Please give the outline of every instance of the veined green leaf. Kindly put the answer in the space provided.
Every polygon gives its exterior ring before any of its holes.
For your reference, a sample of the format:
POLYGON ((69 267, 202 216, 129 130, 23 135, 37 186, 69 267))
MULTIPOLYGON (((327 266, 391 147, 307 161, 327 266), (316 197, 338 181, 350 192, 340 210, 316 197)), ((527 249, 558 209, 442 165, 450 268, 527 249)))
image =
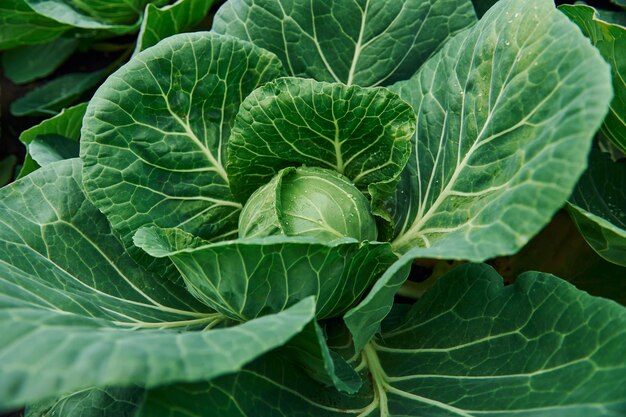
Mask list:
POLYGON ((626 266, 626 164, 621 162, 613 162, 608 155, 595 151, 590 156, 589 169, 584 173, 569 200, 568 210, 584 238, 597 253, 607 260, 622 266, 626 266))
POLYGON ((362 192, 367 193, 370 186, 379 201, 389 197, 376 192, 378 183, 396 182, 409 157, 410 149, 410 139, 415 129, 415 116, 411 107, 395 94, 384 88, 368 88, 318 82, 309 79, 281 78, 256 90, 244 100, 237 116, 228 148, 229 154, 227 168, 233 192, 241 201, 245 201, 256 189, 269 182, 276 173, 285 167, 302 165, 313 166, 334 170, 350 179, 362 192))
POLYGON ((275 236, 210 243, 177 229, 142 228, 135 234, 134 243, 153 256, 170 258, 181 273, 190 292, 207 305, 234 320, 243 321, 266 314, 273 314, 309 296, 316 296, 318 318, 335 316, 349 308, 376 278, 391 265, 396 258, 386 243, 361 243, 353 239, 341 239, 330 242, 323 242, 312 238, 275 236))
POLYGON ((280 315, 267 316, 230 329, 181 332, 167 329, 204 328, 223 316, 205 310, 183 289, 144 270, 126 255, 120 242, 112 234, 105 217, 86 200, 81 188, 80 160, 68 160, 52 164, 0 190, 0 361, 0 406, 2 410, 96 386, 124 386, 135 384, 148 387, 175 381, 204 380, 239 369, 246 362, 267 351, 283 344, 304 328, 315 315, 313 300, 305 300, 280 315))
POLYGON ((137 55, 104 82, 90 102, 83 124, 81 143, 81 157, 84 162, 84 183, 89 197, 100 210, 106 214, 114 229, 120 233, 128 249, 136 256, 138 252, 132 243, 132 234, 142 226, 179 227, 204 238, 217 240, 236 235, 237 216, 242 206, 231 194, 225 169, 226 145, 240 102, 254 89, 282 74, 281 64, 275 56, 250 44, 231 37, 203 32, 173 36, 137 55))
POLYGON ((394 200, 390 202, 397 234, 392 244, 397 251, 404 253, 414 248, 413 256, 435 258, 481 260, 500 255, 514 253, 545 225, 557 209, 563 205, 585 167, 591 140, 605 115, 611 98, 610 74, 608 66, 575 26, 555 9, 551 0, 500 0, 477 25, 454 38, 411 79, 391 87, 414 106, 418 120, 412 155, 403 174, 394 200))
POLYGON ((368 86, 385 85, 408 78, 453 34, 475 22, 476 17, 470 0, 345 0, 332 2, 309 0, 230 0, 223 5, 215 16, 213 31, 231 35, 250 41, 278 55, 290 75, 307 77, 322 81, 368 86))
MULTIPOLYGON (((313 299, 306 299, 281 313, 262 317, 231 328, 206 331, 178 331, 149 329, 136 331, 120 328, 113 323, 82 316, 56 312, 47 308, 32 308, 24 306, 0 305, 0 342, 0 357, 4 362, 1 372, 0 403, 4 409, 89 387, 116 385, 120 386, 136 385, 151 387, 181 381, 204 381, 239 370, 246 363, 268 351, 282 345, 303 329, 315 316, 313 299)), ((197 319, 195 325, 205 326, 210 322, 197 319)), ((166 329, 172 323, 158 323, 166 329)))
MULTIPOLYGON (((584 5, 564 5, 558 8, 582 29, 584 34, 589 37, 594 45, 600 52, 604 59, 611 65, 613 74, 613 87, 615 95, 611 103, 609 112, 602 126, 602 131, 606 137, 614 143, 622 152, 626 152, 626 52, 626 27, 602 20, 604 15, 599 16, 594 8, 584 5)), ((626 5, 626 1, 621 4, 626 5)))
POLYGON ((65 396, 57 400, 45 401, 26 408, 25 417, 135 417, 138 409, 142 403, 145 393, 145 389, 139 388, 93 388, 65 396))
POLYGON ((69 27, 47 18, 37 13, 28 6, 26 0, 3 0, 0 3, 0 50, 13 48, 22 45, 29 45, 49 42, 63 34, 69 27))
POLYGON ((23 166, 19 174, 19 178, 29 174, 39 168, 40 164, 31 157, 30 152, 30 145, 34 142, 44 142, 51 138, 63 138, 67 140, 73 140, 78 144, 83 117, 87 107, 87 103, 82 103, 75 106, 64 109, 58 114, 44 121, 39 124, 24 131, 20 135, 20 141, 25 144, 27 148, 27 152, 23 166))
POLYGON ((178 0, 173 4, 159 7, 151 3, 146 6, 137 41, 135 52, 136 53, 156 44, 161 40, 178 33, 181 33, 192 28, 204 19, 215 0, 178 0))
MULTIPOLYGON (((136 31, 140 23, 140 17, 145 6, 151 0, 25 0, 34 11, 41 15, 66 25, 84 29, 107 30, 119 34, 136 31)), ((161 0, 156 3, 162 4, 165 0, 161 0)))
POLYGON ((79 98, 87 91, 95 87, 106 75, 105 70, 89 73, 74 73, 61 76, 26 94, 13 102, 10 107, 11 113, 16 116, 37 115, 56 115, 61 109, 74 102, 79 98))
POLYGON ((16 84, 23 84, 51 74, 76 50, 78 43, 77 39, 62 37, 45 44, 24 46, 4 52, 2 56, 2 62, 4 70, 4 75, 16 84))
POLYGON ((140 415, 160 417, 179 410, 178 416, 204 415, 210 410, 219 409, 221 417, 248 416, 317 416, 332 417, 349 416, 374 417, 429 416, 464 417, 495 416, 556 417, 621 416, 626 406, 626 386, 617 382, 626 379, 626 364, 623 358, 623 346, 626 341, 626 309, 611 301, 592 297, 554 276, 535 272, 524 273, 512 286, 503 287, 501 277, 487 265, 463 265, 442 278, 409 310, 404 318, 383 329, 382 335, 366 346, 362 355, 362 365, 372 383, 356 396, 346 396, 315 385, 296 369, 274 358, 262 359, 235 375, 215 380, 207 384, 182 385, 149 391, 140 415), (244 395, 251 391, 260 395, 244 395))

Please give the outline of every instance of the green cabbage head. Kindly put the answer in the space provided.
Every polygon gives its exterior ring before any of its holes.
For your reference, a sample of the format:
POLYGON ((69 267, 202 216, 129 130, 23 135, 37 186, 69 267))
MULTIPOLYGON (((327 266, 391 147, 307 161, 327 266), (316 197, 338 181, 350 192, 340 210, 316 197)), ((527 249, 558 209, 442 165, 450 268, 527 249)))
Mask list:
POLYGON ((245 205, 239 219, 239 238, 261 237, 277 235, 313 237, 320 241, 331 241, 347 237, 362 241, 375 241, 377 237, 376 221, 370 211, 369 201, 348 179, 334 171, 311 167, 287 168, 281 171, 268 183, 254 192, 245 205))

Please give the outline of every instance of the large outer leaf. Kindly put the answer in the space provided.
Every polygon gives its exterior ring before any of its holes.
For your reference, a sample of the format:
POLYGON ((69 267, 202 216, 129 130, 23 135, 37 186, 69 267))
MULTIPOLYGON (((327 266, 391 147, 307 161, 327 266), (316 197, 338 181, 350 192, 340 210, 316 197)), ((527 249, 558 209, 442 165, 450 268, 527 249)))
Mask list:
POLYGON ((147 387, 179 381, 201 381, 236 370, 255 357, 286 342, 311 321, 315 313, 313 300, 306 300, 280 315, 267 316, 234 328, 208 331, 171 331, 166 328, 186 328, 210 325, 216 314, 196 311, 197 303, 181 288, 145 271, 125 254, 119 241, 113 235, 104 216, 86 200, 81 188, 80 163, 77 159, 52 164, 0 190, 0 363, 0 411, 93 386, 122 386, 136 384, 147 387))
POLYGON ((204 19, 215 0, 178 0, 174 4, 158 7, 153 4, 147 4, 138 37, 135 52, 137 53, 147 48, 156 44, 161 40, 178 33, 182 33, 188 29, 192 28, 204 19))
POLYGON ((122 236, 127 248, 133 248, 131 237, 138 228, 145 225, 182 228, 207 239, 236 234, 237 215, 241 207, 231 194, 223 162, 226 156, 226 145, 236 113, 242 100, 255 88, 281 74, 281 64, 275 56, 248 43, 229 37, 204 32, 200 33, 176 35, 137 55, 104 83, 91 101, 84 120, 81 143, 81 157, 84 162, 84 181, 89 197, 122 236))
POLYGON ((366 347, 363 355, 373 386, 353 397, 341 395, 314 385, 289 365, 273 359, 259 362, 236 375, 216 380, 209 384, 183 385, 155 390, 149 393, 141 414, 152 417, 208 415, 209 410, 220 409, 219 417, 312 416, 337 417, 341 416, 380 417, 430 416, 437 417, 519 416, 530 417, 620 417, 626 409, 626 363, 623 356, 623 347, 626 342, 626 309, 611 301, 592 297, 552 275, 531 272, 523 274, 514 285, 503 287, 501 278, 487 265, 465 265, 445 276, 410 310, 404 319, 394 319, 395 324, 385 329, 382 336, 366 347))
POLYGON ((181 273, 190 292, 207 305, 234 320, 244 321, 261 315, 275 313, 309 296, 316 296, 316 313, 319 319, 339 314, 351 306, 374 280, 397 259, 386 243, 362 243, 348 238, 327 242, 305 237, 272 236, 263 238, 240 239, 212 244, 177 229, 142 228, 138 231, 134 239, 136 245, 155 257, 169 257, 181 273))
POLYGON ((234 195, 244 201, 259 187, 269 182, 278 171, 285 167, 304 165, 332 169, 346 176, 364 193, 368 193, 368 186, 396 181, 409 158, 410 150, 410 139, 415 129, 415 117, 411 107, 395 94, 384 88, 367 88, 317 82, 309 79, 281 78, 255 91, 244 100, 235 122, 231 139, 228 145, 229 155, 227 169, 234 195))
POLYGON ((615 96, 611 102, 610 111, 604 121, 602 131, 622 152, 626 152, 626 51, 626 28, 617 24, 612 24, 602 20, 604 15, 597 16, 596 10, 586 5, 564 5, 559 8, 565 14, 582 29, 612 68, 613 76, 613 85, 615 96))
POLYGON ((556 10, 550 0, 500 0, 477 25, 453 39, 410 80, 397 83, 392 88, 413 105, 418 117, 413 153, 402 178, 392 206, 398 235, 393 244, 398 251, 405 252, 415 247, 421 257, 482 260, 498 255, 514 253, 546 224, 554 213, 566 200, 585 167, 591 140, 606 113, 611 96, 609 68, 596 51, 569 20, 556 10))
POLYGON ((338 1, 292 0, 230 0, 223 5, 216 15, 213 28, 215 32, 233 35, 252 42, 277 54, 291 75, 315 79, 319 81, 337 82, 367 86, 376 85, 385 85, 410 77, 428 57, 454 33, 474 23, 476 19, 470 0, 342 0, 338 1))
POLYGON ((7 49, 22 45, 29 45, 43 43, 50 41, 58 37, 69 28, 69 27, 40 15, 34 11, 27 5, 26 0, 3 0, 0 3, 0 50, 7 49))
POLYGON ((608 155, 598 152, 592 152, 590 158, 589 169, 584 173, 569 200, 568 210, 584 238, 599 255, 611 262, 621 265, 626 267, 626 163, 620 162, 613 162, 608 155))

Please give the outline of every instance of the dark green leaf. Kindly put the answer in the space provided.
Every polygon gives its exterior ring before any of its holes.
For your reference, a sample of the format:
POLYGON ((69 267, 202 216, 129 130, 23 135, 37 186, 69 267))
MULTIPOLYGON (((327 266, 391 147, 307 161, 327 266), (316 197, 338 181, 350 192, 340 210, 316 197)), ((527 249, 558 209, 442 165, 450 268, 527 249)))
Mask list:
POLYGON ((241 207, 231 194, 225 169, 226 145, 241 100, 259 86, 282 74, 281 64, 275 56, 248 43, 211 33, 197 33, 176 35, 135 56, 103 84, 90 102, 84 121, 81 142, 81 157, 84 162, 84 181, 89 197, 100 210, 106 214, 113 227, 120 233, 129 251, 137 256, 131 237, 137 229, 145 225, 182 228, 204 238, 217 240, 236 235, 237 217, 241 207))
POLYGON ((595 47, 599 50, 605 60, 611 65, 613 74, 613 87, 615 95, 611 103, 610 111, 604 121, 602 128, 604 135, 614 143, 622 152, 626 152, 626 52, 626 28, 617 24, 613 24, 600 20, 605 16, 611 16, 607 14, 598 16, 596 10, 586 5, 563 5, 559 9, 582 29, 583 33, 590 38, 595 47))
POLYGON ((390 417, 421 416, 467 417, 492 416, 557 417, 622 416, 626 407, 626 386, 618 382, 626 379, 626 364, 623 358, 623 347, 626 342, 626 309, 611 301, 592 297, 554 276, 533 272, 523 274, 514 285, 503 287, 501 277, 486 265, 463 265, 439 280, 407 314, 405 318, 384 329, 381 336, 366 346, 362 355, 364 369, 368 371, 371 384, 356 396, 346 396, 315 385, 299 371, 274 357, 264 358, 235 375, 215 380, 207 384, 181 385, 154 390, 148 393, 141 415, 154 417, 207 415, 218 409, 220 417, 313 416, 336 417, 349 415, 390 417))
POLYGON ((584 238, 598 254, 609 261, 626 267, 626 163, 612 161, 609 155, 595 151, 590 155, 589 168, 580 179, 569 201, 568 210, 584 238))
POLYGON ((394 201, 390 202, 397 234, 392 244, 398 252, 404 253, 414 248, 414 257, 479 260, 515 252, 543 227, 567 199, 584 168, 592 139, 607 111, 611 96, 609 67, 576 27, 555 8, 551 0, 501 0, 472 28, 454 38, 410 80, 395 84, 392 88, 413 105, 418 117, 413 153, 401 180, 394 201))
POLYGON ((44 121, 39 124, 24 131, 20 135, 20 141, 26 145, 27 149, 27 153, 25 161, 19 174, 19 178, 29 174, 41 166, 29 155, 30 144, 36 141, 43 142, 52 137, 60 137, 78 142, 80 138, 81 123, 87 107, 87 103, 82 103, 77 105, 63 110, 57 115, 44 121))
POLYGON ((56 135, 44 135, 33 140, 28 147, 30 156, 38 165, 45 166, 51 163, 67 159, 76 158, 79 156, 79 144, 77 141, 56 135))
POLYGON ((177 229, 142 228, 138 231, 134 240, 136 245, 155 257, 169 257, 180 271, 190 291, 207 305, 234 320, 243 321, 266 314, 276 313, 306 297, 314 295, 317 300, 316 314, 319 319, 337 315, 349 308, 376 278, 391 265, 396 258, 388 244, 366 242, 362 244, 353 239, 342 239, 331 242, 321 242, 311 238, 278 236, 210 243, 177 229))
POLYGON ((415 116, 411 107, 395 94, 384 88, 367 88, 328 83, 296 78, 282 78, 256 90, 244 100, 236 119, 231 138, 228 145, 229 155, 227 168, 233 192, 241 201, 245 201, 256 189, 265 184, 282 168, 301 165, 314 166, 334 170, 346 176, 365 194, 370 186, 379 201, 389 196, 376 193, 377 184, 396 182, 409 157, 411 137, 415 129, 415 116))
POLYGON ((83 94, 97 85, 105 76, 104 70, 91 73, 75 73, 64 75, 39 87, 13 102, 10 107, 11 113, 15 116, 38 115, 55 115, 63 108, 79 99, 83 94))
POLYGON ((15 168, 17 161, 17 157, 14 155, 9 155, 0 161, 0 187, 4 186, 13 180, 15 173, 15 168))
POLYGON ((230 0, 223 5, 215 16, 213 31, 246 39, 279 55, 290 75, 307 77, 322 81, 368 86, 385 85, 408 78, 453 34, 475 22, 476 17, 470 0, 441 1, 437 0, 354 0, 335 2, 308 0, 230 0))
POLYGON ((68 27, 41 15, 32 10, 27 4, 25 0, 3 0, 0 3, 0 50, 13 48, 22 45, 29 45, 49 42, 58 37, 69 28, 68 27))
POLYGON ((139 17, 149 0, 26 0, 30 7, 39 14, 63 24, 84 29, 107 30, 119 34, 136 31, 139 25, 139 17))
POLYGON ((135 417, 138 409, 142 402, 145 394, 145 390, 140 388, 93 388, 65 396, 57 400, 49 401, 45 401, 32 406, 27 407, 25 417, 135 417))
POLYGON ((161 40, 178 33, 182 33, 194 27, 204 19, 215 0, 178 0, 174 4, 158 7, 153 4, 147 4, 137 41, 135 52, 137 53, 147 48, 156 44, 161 40))
POLYGON ((19 47, 5 52, 2 57, 2 62, 4 70, 4 75, 16 84, 23 84, 49 75, 55 71, 76 49, 78 45, 78 41, 74 38, 69 38, 61 37, 51 42, 44 44, 19 47))

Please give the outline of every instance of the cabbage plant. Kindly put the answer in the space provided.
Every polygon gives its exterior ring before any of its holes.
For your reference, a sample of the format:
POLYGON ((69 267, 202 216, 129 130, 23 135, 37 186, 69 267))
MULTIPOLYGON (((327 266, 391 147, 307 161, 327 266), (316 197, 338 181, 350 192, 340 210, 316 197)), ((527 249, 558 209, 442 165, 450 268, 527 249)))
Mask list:
POLYGON ((104 81, 83 112, 79 157, 51 162, 0 191, 0 412, 26 406, 26 416, 464 416, 622 416, 626 409, 626 309, 616 302, 591 295, 552 274, 525 270, 508 285, 492 266, 502 259, 523 259, 527 245, 564 206, 594 250, 622 273, 625 256, 623 166, 602 151, 618 136, 595 138, 597 131, 616 128, 611 67, 569 16, 590 17, 584 5, 558 11, 549 0, 500 0, 479 21, 469 0, 378 0, 356 1, 228 0, 215 14, 212 31, 174 35, 139 53, 104 81), (588 193, 606 183, 606 192, 588 193))

